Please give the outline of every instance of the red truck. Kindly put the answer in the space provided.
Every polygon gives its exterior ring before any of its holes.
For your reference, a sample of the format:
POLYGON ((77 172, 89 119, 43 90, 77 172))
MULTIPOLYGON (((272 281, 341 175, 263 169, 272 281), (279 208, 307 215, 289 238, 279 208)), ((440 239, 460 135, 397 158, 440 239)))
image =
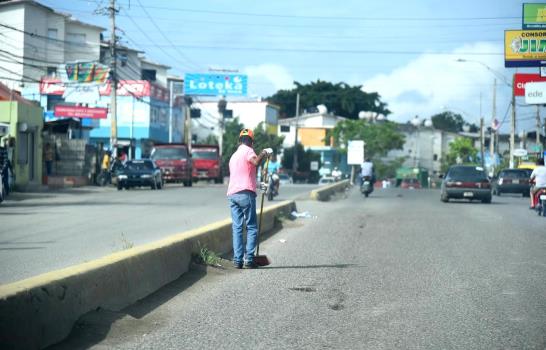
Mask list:
POLYGON ((200 180, 214 180, 218 184, 223 183, 223 175, 221 169, 221 159, 218 145, 192 145, 193 173, 193 178, 195 181, 200 180))
POLYGON ((151 155, 151 159, 154 160, 157 165, 161 170, 163 175, 163 180, 166 182, 182 182, 186 186, 192 186, 192 175, 193 163, 187 145, 182 143, 177 144, 156 144, 153 149, 151 155))

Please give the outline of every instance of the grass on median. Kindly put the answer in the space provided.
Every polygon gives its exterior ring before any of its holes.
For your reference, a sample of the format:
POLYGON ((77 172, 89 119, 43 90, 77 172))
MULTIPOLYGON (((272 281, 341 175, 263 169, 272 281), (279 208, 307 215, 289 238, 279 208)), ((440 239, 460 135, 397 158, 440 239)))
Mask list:
POLYGON ((194 259, 196 263, 218 267, 219 266, 221 266, 221 262, 222 260, 218 254, 212 251, 205 247, 201 246, 201 242, 198 242, 199 248, 199 254, 194 256, 194 259))

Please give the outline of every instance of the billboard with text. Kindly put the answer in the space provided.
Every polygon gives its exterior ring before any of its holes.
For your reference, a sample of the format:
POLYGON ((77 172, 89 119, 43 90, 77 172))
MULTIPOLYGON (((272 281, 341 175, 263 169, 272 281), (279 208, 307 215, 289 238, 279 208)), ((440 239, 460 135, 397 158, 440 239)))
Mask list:
POLYGON ((246 75, 242 74, 215 74, 211 73, 199 74, 185 73, 184 88, 185 95, 204 96, 246 96, 247 92, 247 83, 248 79, 246 75))

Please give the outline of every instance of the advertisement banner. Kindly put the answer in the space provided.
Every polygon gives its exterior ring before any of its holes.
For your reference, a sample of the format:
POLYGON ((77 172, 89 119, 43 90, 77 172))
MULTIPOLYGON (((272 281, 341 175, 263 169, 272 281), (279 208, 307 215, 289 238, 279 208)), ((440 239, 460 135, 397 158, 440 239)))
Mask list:
POLYGON ((57 117, 85 118, 98 119, 107 119, 108 109, 106 108, 95 108, 78 106, 56 105, 54 109, 54 116, 57 117))
POLYGON ((504 50, 505 62, 505 67, 538 67, 546 65, 546 30, 505 30, 505 46, 504 50))
POLYGON ((247 92, 247 83, 248 79, 246 75, 242 74, 214 74, 210 73, 200 74, 187 73, 185 76, 184 91, 186 95, 217 96, 246 96, 247 92))
POLYGON ((360 140, 350 140, 352 141, 348 141, 347 156, 347 164, 350 165, 359 165, 363 163, 364 161, 364 148, 365 144, 364 141, 360 140))
POLYGON ((546 104, 546 82, 532 82, 525 85, 525 102, 528 104, 546 104))
POLYGON ((542 3, 523 3, 522 29, 546 29, 546 4, 542 3))
POLYGON ((542 77, 540 74, 528 73, 516 73, 515 75, 514 94, 516 96, 525 96, 525 84, 529 83, 530 82, 544 82, 546 81, 546 77, 542 77))

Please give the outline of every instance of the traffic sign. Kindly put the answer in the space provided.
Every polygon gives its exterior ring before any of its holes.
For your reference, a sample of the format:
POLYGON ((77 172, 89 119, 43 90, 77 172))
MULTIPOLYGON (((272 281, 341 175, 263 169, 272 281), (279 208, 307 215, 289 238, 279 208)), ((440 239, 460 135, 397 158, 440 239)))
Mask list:
POLYGON ((527 150, 523 149, 515 149, 513 152, 514 156, 517 157, 523 157, 527 156, 528 153, 527 150))
POLYGON ((352 141, 348 141, 348 145, 347 164, 350 165, 359 165, 363 163, 364 161, 364 145, 365 145, 364 141, 360 140, 350 140, 352 141))

